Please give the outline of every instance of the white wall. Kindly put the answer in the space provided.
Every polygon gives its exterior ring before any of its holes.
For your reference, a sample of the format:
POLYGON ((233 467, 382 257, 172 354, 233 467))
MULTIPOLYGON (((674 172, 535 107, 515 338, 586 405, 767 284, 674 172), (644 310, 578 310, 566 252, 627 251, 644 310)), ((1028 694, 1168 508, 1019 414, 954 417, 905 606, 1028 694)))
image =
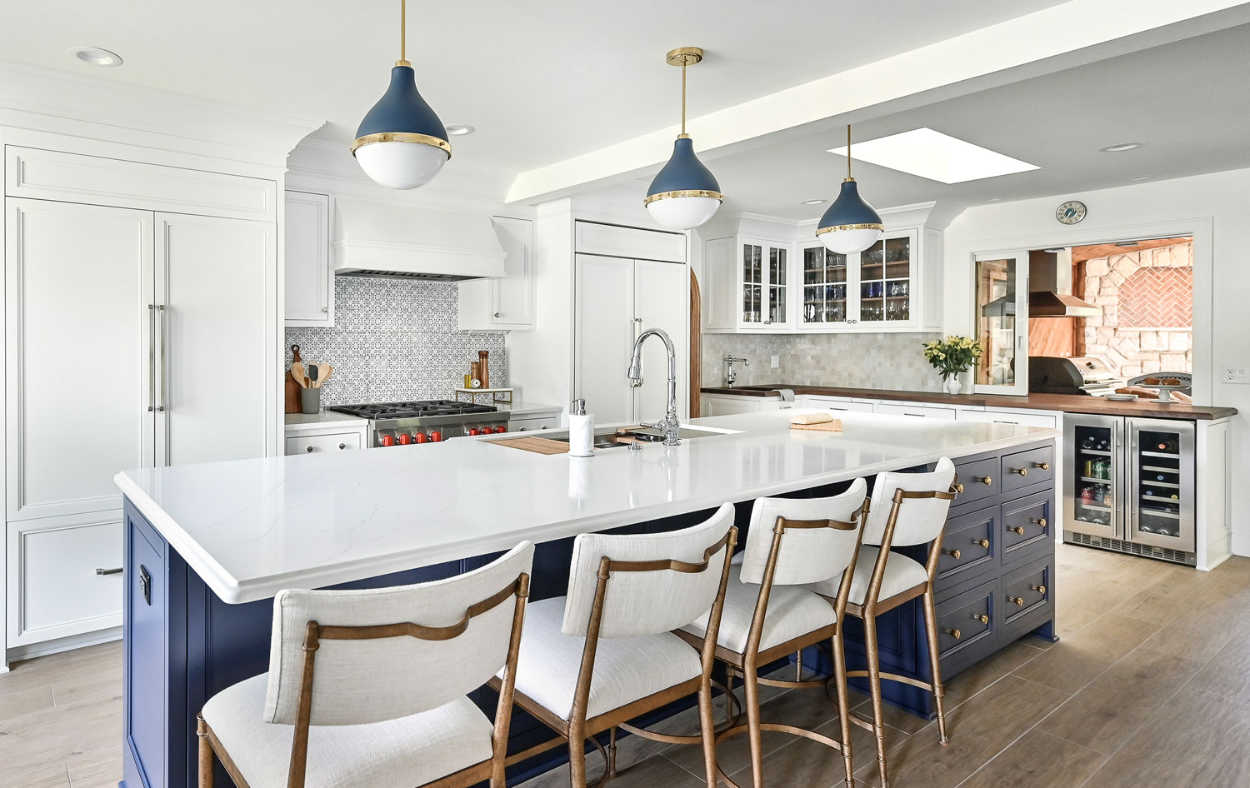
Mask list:
POLYGON ((972 208, 957 218, 947 230, 944 329, 949 333, 969 334, 972 330, 972 256, 979 251, 1001 251, 1189 233, 1194 234, 1194 383, 1196 404, 1237 407, 1240 413, 1233 418, 1231 455, 1233 552, 1250 556, 1250 461, 1250 385, 1221 383, 1219 371, 1225 366, 1250 366, 1250 169, 1145 184, 972 208), (1054 218, 1055 207, 1066 199, 1079 199, 1088 205, 1088 217, 1073 229, 1060 225, 1054 218))

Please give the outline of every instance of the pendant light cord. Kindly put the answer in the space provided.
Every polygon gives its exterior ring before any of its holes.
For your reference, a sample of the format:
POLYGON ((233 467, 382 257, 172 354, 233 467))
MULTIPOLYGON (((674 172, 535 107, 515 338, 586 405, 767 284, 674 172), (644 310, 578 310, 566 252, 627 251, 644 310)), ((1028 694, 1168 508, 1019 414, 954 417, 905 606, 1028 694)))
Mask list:
POLYGON ((406 0, 401 0, 401 60, 406 60, 406 0))
POLYGON ((684 137, 686 133, 686 112, 687 90, 686 71, 687 73, 687 63, 685 58, 683 58, 682 67, 682 124, 681 133, 684 137))
POLYGON ((847 130, 847 180, 853 180, 851 172, 851 127, 848 123, 847 130))

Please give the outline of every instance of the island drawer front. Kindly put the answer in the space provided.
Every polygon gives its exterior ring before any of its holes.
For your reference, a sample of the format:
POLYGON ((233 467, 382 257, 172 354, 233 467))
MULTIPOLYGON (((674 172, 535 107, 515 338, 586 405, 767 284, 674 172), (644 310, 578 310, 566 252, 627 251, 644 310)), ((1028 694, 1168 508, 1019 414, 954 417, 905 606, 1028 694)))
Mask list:
POLYGON ((1053 446, 1048 445, 1025 451, 1004 455, 1002 459, 1002 490, 1007 492, 1033 485, 1050 482, 1053 478, 1054 470, 1053 446))
POLYGON ((992 579, 936 606, 939 656, 944 662, 969 650, 979 650, 976 646, 994 638, 998 625, 995 613, 996 600, 999 583, 997 579, 992 579))
POLYGON ((998 551, 999 510, 997 506, 977 511, 958 515, 948 520, 942 539, 942 551, 939 560, 936 583, 939 588, 948 587, 991 569, 997 564, 996 555, 998 551))
POLYGON ((1004 611, 1004 625, 1010 626, 1038 611, 1051 606, 1051 598, 1053 590, 1053 563, 1049 556, 1035 563, 1027 565, 1004 575, 1002 579, 1002 596, 1001 601, 1004 611))
POLYGON ((951 505, 955 506, 963 506, 996 496, 999 491, 1000 478, 999 477, 1000 465, 998 457, 956 464, 957 484, 962 485, 962 492, 958 493, 951 505))
POLYGON ((549 429, 556 429, 559 425, 559 420, 558 416, 541 416, 529 418, 512 418, 509 423, 508 432, 537 431, 549 429))
POLYGON ((938 407, 919 405, 902 405, 881 403, 874 406, 874 412, 881 414, 953 420, 957 419, 957 412, 952 408, 938 407))
POLYGON ((361 448, 361 437, 359 432, 342 433, 286 438, 286 455, 323 453, 347 450, 357 450, 361 448))
POLYGON ((1053 497, 1050 491, 1046 491, 1003 503, 1002 508, 1003 533, 1002 538, 1004 563, 1011 563, 1018 560, 1026 553, 1031 553, 1030 547, 1053 539, 1053 497))

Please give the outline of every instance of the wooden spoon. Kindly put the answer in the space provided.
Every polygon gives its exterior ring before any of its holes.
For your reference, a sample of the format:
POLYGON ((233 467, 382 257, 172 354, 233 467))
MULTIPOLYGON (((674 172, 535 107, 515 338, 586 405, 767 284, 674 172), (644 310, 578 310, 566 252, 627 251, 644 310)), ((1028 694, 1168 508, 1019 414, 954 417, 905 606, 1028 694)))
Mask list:
POLYGON ((317 388, 321 387, 324 383, 331 375, 334 369, 331 365, 323 363, 316 364, 318 371, 318 377, 317 388))
POLYGON ((291 367, 291 376, 304 387, 308 387, 304 381, 308 378, 302 362, 298 361, 294 361, 291 367))

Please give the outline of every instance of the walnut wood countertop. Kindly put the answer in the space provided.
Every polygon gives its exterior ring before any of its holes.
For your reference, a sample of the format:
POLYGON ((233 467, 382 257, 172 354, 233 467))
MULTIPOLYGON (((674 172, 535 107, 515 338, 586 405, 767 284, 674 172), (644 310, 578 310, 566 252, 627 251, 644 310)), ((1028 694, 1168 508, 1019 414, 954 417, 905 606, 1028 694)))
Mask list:
POLYGON ((1116 416, 1171 418, 1185 420, 1212 420, 1226 418, 1237 414, 1237 409, 1228 407, 1203 407, 1184 404, 1163 405, 1151 400, 1140 400, 1133 402, 1118 402, 1095 396, 1051 394, 1030 394, 1026 396, 1011 396, 975 394, 950 395, 942 392, 915 391, 770 384, 734 388, 720 387, 703 387, 701 393, 743 396, 769 397, 775 389, 786 388, 793 390, 796 395, 810 395, 921 402, 956 406, 1050 410, 1075 413, 1116 416))

